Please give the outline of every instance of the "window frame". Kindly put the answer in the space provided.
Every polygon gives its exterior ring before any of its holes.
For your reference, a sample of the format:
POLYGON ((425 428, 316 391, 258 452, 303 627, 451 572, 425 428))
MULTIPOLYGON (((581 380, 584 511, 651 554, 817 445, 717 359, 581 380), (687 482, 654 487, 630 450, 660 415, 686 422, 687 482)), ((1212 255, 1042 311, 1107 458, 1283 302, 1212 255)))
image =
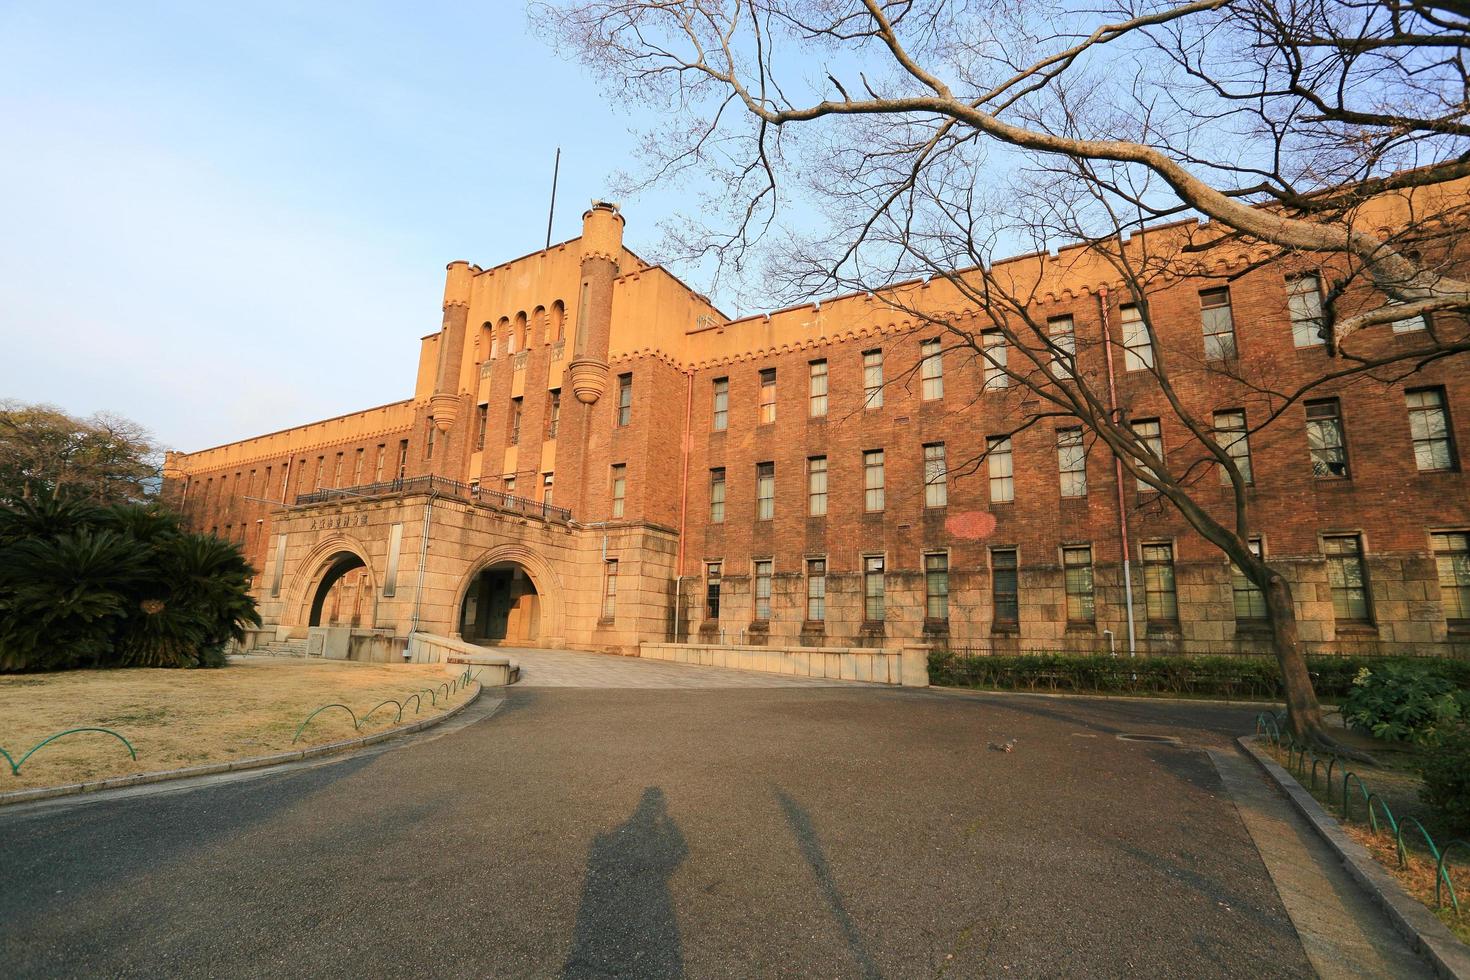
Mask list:
POLYGON ((923 444, 925 509, 938 509, 947 508, 948 465, 947 467, 946 444, 942 441, 923 444), (935 473, 934 465, 937 461, 937 469, 935 473), (937 449, 937 456, 932 452, 937 449))
POLYGON ((718 622, 720 617, 721 599, 722 571, 723 559, 705 560, 705 573, 704 580, 705 588, 703 621, 711 621, 718 622))
POLYGON ((804 559, 806 595, 805 623, 825 623, 827 560, 825 556, 809 556, 804 559), (813 583, 817 584, 817 592, 813 593, 813 583))
POLYGON ((618 520, 624 517, 626 507, 627 463, 610 464, 610 519, 618 520))
POLYGON ((752 558, 752 622, 767 622, 771 621, 774 574, 774 559, 770 557, 752 558))
POLYGON ((1173 541, 1158 540, 1146 541, 1139 542, 1140 562, 1144 579, 1145 618, 1150 629, 1172 630, 1179 626, 1178 589, 1176 570, 1177 553, 1173 541), (1162 559, 1151 553, 1151 549, 1162 549, 1166 556, 1162 559), (1162 599, 1156 600, 1155 596, 1167 598, 1167 609, 1162 599), (1166 577, 1167 587, 1163 584, 1166 577))
POLYGON ((946 549, 923 551, 922 559, 925 593, 925 622, 929 625, 947 625, 949 621, 949 594, 950 555, 946 549), (934 567, 935 561, 942 562, 942 567, 934 567), (936 582, 941 587, 936 590, 936 582))
POLYGON ((1321 330, 1325 323, 1323 312, 1321 278, 1320 274, 1314 271, 1286 277, 1287 312, 1292 331, 1294 349, 1305 350, 1325 345, 1325 340, 1321 335, 1321 330), (1310 282, 1310 289, 1305 287, 1310 282))
POLYGON ((1238 343, 1233 317, 1232 297, 1228 285, 1199 290, 1201 310, 1201 327, 1205 359, 1210 361, 1235 360, 1239 357, 1238 343), (1207 298, 1223 297, 1223 302, 1207 304, 1207 298), (1220 346, 1212 353, 1212 340, 1220 346), (1228 344, 1218 341, 1222 337, 1228 339, 1228 344), (1222 309, 1224 314, 1214 313, 1222 309))
POLYGON ((724 377, 712 379, 712 402, 711 431, 723 432, 728 430, 729 399, 729 377, 724 377))
POLYGON ((615 428, 624 428, 631 425, 632 415, 632 400, 633 376, 631 372, 626 372, 618 375, 618 394, 616 406, 615 423, 615 428))
POLYGON ((1459 633, 1470 631, 1470 530, 1461 529, 1430 530, 1430 552, 1435 561, 1436 579, 1440 589, 1440 601, 1446 624, 1452 632, 1459 633), (1439 547, 1436 538, 1461 538, 1461 547, 1439 547), (1452 602, 1446 600, 1446 593, 1452 590, 1462 593, 1452 602), (1447 586, 1445 572, 1448 561, 1452 583, 1447 586), (1456 556, 1464 556, 1458 559, 1464 569, 1455 569, 1456 556), (1461 615, 1452 615, 1452 609, 1461 615))
POLYGON ((1064 499, 1077 499, 1086 498, 1088 494, 1087 465, 1087 454, 1084 433, 1082 427, 1066 427, 1055 430, 1058 466, 1060 496, 1064 499))
POLYGON ((1458 452, 1445 388, 1441 384, 1408 389, 1404 391, 1406 410, 1410 432, 1410 442, 1413 452, 1417 471, 1423 473, 1455 472, 1459 470, 1458 452), (1443 434, 1438 439, 1432 436, 1420 437, 1415 435, 1415 418, 1437 413, 1443 424, 1443 434), (1430 447, 1431 453, 1436 444, 1442 444, 1446 458, 1446 465, 1426 467, 1421 464, 1420 451, 1421 444, 1430 447), (1432 396, 1438 401, 1434 406, 1413 405, 1410 400, 1417 396, 1432 396))
POLYGON ((757 471, 756 478, 756 521, 774 520, 775 498, 775 466, 774 461, 763 461, 756 464, 757 471))
POLYGON ((1366 558, 1366 550, 1361 532, 1321 534, 1321 552, 1325 560, 1335 622, 1348 628, 1374 626, 1376 622, 1370 576, 1366 558), (1344 584, 1337 584, 1334 580, 1334 569, 1345 570, 1349 563, 1356 563, 1360 581, 1356 587, 1347 581, 1348 575, 1339 575, 1344 584), (1361 591, 1362 604, 1365 615, 1360 617, 1352 614, 1352 596, 1361 591), (1352 542, 1353 551, 1335 551, 1331 548, 1338 542, 1352 542), (1339 595, 1348 596, 1340 605, 1348 612, 1340 614, 1339 595))
POLYGON ((863 357, 864 411, 883 408, 884 371, 883 352, 881 348, 861 352, 863 357), (872 382, 876 371, 876 385, 872 382), (870 362, 870 358, 877 359, 870 362))
MULTIPOLYGON (((1249 429, 1247 415, 1243 408, 1232 408, 1215 411, 1212 416, 1212 434, 1218 447, 1234 461, 1246 485, 1254 485, 1253 465, 1248 438, 1249 429), (1222 428, 1221 423, 1222 417, 1234 417, 1239 419, 1239 427, 1222 428), (1228 444, 1221 439, 1222 435, 1235 434, 1228 444), (1236 447, 1240 447, 1240 451, 1236 452, 1236 447)), ((1221 485, 1229 487, 1232 483, 1229 471, 1222 465, 1217 464, 1221 485)))
POLYGON ((809 361, 809 419, 825 419, 828 413, 829 393, 829 367, 826 358, 809 361))
POLYGON ((1012 436, 993 436, 986 439, 989 500, 992 505, 1002 503, 1015 503, 1015 481, 1012 436), (1006 496, 1002 499, 998 498, 996 493, 997 481, 1006 489, 1006 496), (996 460, 1004 458, 1006 473, 998 474, 996 460), (1004 452, 998 452, 996 447, 1004 443, 1004 452))
POLYGON ((920 361, 921 401, 926 402, 943 400, 944 394, 943 363, 942 359, 943 351, 941 339, 937 337, 920 341, 920 361))
POLYGON ((1015 547, 992 547, 988 549, 989 567, 991 578, 991 633, 1019 633, 1020 613, 1019 549, 1015 547), (997 556, 1009 556, 1008 563, 997 563, 997 556), (1001 588, 1003 576, 1009 583, 1010 587, 1008 591, 1001 588), (1002 616, 1002 609, 1007 611, 1009 615, 1002 616))
POLYGON ((861 556, 862 574, 864 625, 875 625, 886 622, 886 555, 882 553, 866 553, 861 556), (878 590, 874 593, 873 582, 876 575, 878 590), (877 616, 873 615, 876 603, 877 616))
POLYGON ((1348 480, 1352 478, 1352 465, 1347 443, 1346 430, 1340 398, 1334 397, 1304 401, 1303 407, 1306 423, 1304 431, 1307 439, 1313 479, 1321 480, 1348 480), (1335 427, 1337 445, 1313 448, 1312 443, 1315 422, 1322 425, 1329 422, 1335 427), (1331 473, 1332 461, 1325 463, 1327 472, 1319 472, 1318 453, 1335 451, 1340 453, 1341 472, 1331 473), (1314 409, 1323 414, 1313 415, 1314 409))
POLYGON ((1060 547, 1063 573, 1066 624, 1069 629, 1081 627, 1095 627, 1096 621, 1095 575, 1091 543, 1067 545, 1060 547), (1078 562, 1073 559, 1079 556, 1085 560, 1078 562))
POLYGON ((712 467, 709 471, 709 524, 721 524, 725 523, 727 495, 727 475, 725 467, 712 467))
POLYGON ((1125 371, 1130 372, 1144 370, 1152 370, 1154 366, 1154 355, 1149 328, 1140 305, 1136 303, 1130 303, 1119 306, 1120 329, 1124 351, 1125 371))
POLYGON ((885 507, 885 456, 884 449, 862 450, 864 501, 864 514, 883 514, 885 507), (876 483, 873 481, 876 473, 876 483))
POLYGON ((777 396, 777 372, 775 367, 759 369, 759 385, 757 405, 757 426, 774 424, 776 418, 777 396))
POLYGON ((828 511, 829 479, 830 470, 828 457, 824 455, 807 456, 808 497, 808 518, 819 518, 827 516, 828 511), (820 490, 816 487, 820 476, 820 490))

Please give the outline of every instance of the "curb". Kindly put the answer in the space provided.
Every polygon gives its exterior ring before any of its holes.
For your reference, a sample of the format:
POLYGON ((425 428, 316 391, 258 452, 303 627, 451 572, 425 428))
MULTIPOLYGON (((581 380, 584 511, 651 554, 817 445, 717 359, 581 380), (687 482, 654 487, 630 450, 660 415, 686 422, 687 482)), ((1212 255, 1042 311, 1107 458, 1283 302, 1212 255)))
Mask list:
POLYGON ((138 773, 86 782, 0 793, 0 807, 87 793, 274 766, 357 749, 393 738, 418 732, 444 722, 458 714, 478 700, 484 689, 476 680, 477 690, 462 703, 436 716, 362 737, 319 745, 300 750, 163 771, 138 773))
POLYGON ((1255 744, 1257 736, 1239 737, 1237 741, 1286 795, 1338 857, 1350 874, 1387 915, 1394 926, 1410 943, 1414 949, 1429 960, 1436 973, 1447 980, 1470 980, 1470 948, 1458 940, 1430 909, 1409 895, 1361 844, 1347 836, 1341 826, 1295 778, 1255 744))

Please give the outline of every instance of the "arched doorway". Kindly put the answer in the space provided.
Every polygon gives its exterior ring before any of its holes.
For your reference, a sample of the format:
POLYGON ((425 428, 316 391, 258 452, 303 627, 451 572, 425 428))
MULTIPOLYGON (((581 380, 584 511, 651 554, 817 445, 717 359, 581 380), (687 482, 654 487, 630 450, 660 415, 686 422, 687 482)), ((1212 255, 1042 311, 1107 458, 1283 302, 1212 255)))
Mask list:
POLYGON ((328 567, 317 586, 311 604, 308 625, 312 627, 323 626, 361 627, 369 616, 372 599, 370 582, 365 563, 361 557, 349 551, 343 551, 330 556, 328 567))
POLYGON ((459 631, 465 641, 477 643, 529 644, 539 639, 541 630, 541 605, 539 593, 531 577, 523 566, 513 561, 501 561, 486 566, 470 580, 461 605, 459 631))

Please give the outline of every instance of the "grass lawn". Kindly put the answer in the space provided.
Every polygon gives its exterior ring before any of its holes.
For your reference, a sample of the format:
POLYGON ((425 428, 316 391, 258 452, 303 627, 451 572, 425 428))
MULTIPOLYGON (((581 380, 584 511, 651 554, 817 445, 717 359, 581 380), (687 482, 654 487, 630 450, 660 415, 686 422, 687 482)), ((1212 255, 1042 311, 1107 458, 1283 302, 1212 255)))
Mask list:
MULTIPOLYGON (((359 718, 388 697, 404 701, 410 694, 434 687, 437 705, 423 692, 420 712, 409 699, 402 723, 425 718, 462 702, 474 690, 473 684, 446 699, 439 685, 452 679, 441 665, 385 665, 278 658, 242 658, 221 669, 190 670, 168 669, 88 670, 0 677, 0 743, 16 760, 39 741, 64 729, 91 726, 113 729, 131 742, 139 757, 134 762, 120 742, 99 732, 70 735, 42 748, 24 764, 16 777, 0 757, 0 791, 64 784, 136 772, 155 771, 290 751, 296 728, 313 709, 335 701, 348 705, 359 718)), ((357 733, 346 713, 335 709, 316 716, 294 748, 335 741, 394 727, 397 710, 390 704, 373 713, 357 733)))

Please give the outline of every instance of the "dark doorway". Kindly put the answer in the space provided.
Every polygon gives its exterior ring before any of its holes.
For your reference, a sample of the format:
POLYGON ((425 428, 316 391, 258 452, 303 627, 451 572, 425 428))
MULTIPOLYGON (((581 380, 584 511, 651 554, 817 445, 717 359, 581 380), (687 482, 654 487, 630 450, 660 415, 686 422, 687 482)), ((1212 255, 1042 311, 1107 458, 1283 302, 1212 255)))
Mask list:
POLYGON ((361 558, 351 552, 341 552, 331 557, 331 564, 318 585, 312 601, 308 625, 314 627, 324 625, 361 627, 365 607, 371 603, 365 570, 366 566, 361 558))
POLYGON ((459 634, 467 641, 481 643, 526 643, 536 640, 539 635, 540 617, 539 596, 533 581, 521 565, 504 561, 487 567, 472 580, 462 603, 459 634))

